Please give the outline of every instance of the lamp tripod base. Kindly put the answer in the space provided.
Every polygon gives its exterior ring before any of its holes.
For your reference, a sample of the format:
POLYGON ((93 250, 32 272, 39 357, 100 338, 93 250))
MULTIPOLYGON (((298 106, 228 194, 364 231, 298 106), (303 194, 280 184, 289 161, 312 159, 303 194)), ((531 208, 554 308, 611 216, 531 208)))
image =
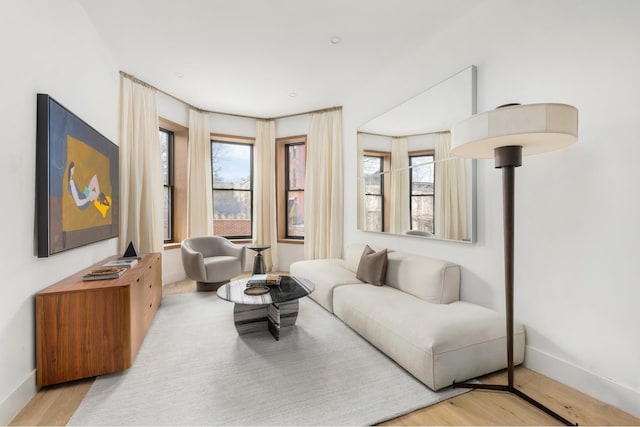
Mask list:
POLYGON ((551 409, 514 387, 508 385, 490 384, 460 383, 453 382, 452 388, 460 388, 479 389, 496 391, 507 392, 515 395, 541 410, 566 425, 571 426, 578 425, 577 423, 573 423, 551 409))

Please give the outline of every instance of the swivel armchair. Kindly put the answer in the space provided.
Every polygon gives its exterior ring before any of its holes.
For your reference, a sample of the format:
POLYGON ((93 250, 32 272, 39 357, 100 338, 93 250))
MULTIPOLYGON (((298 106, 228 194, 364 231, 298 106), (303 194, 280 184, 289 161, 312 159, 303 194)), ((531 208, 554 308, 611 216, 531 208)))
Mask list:
POLYGON ((244 267, 246 248, 233 243, 222 237, 216 236, 198 236, 185 239, 181 244, 181 254, 183 266, 187 277, 197 282, 197 291, 213 291, 234 277, 242 273, 244 267))

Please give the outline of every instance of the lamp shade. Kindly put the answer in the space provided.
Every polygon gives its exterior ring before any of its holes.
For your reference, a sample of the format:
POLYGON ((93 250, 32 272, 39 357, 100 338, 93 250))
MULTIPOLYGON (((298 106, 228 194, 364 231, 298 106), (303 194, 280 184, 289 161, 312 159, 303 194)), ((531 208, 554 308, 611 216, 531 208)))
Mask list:
POLYGON ((493 158, 495 148, 509 146, 521 146, 523 155, 537 154, 562 148, 577 141, 578 129, 578 110, 570 105, 554 103, 541 103, 539 104, 516 105, 505 107, 474 115, 454 125, 451 130, 451 151, 453 155, 465 158, 493 158))

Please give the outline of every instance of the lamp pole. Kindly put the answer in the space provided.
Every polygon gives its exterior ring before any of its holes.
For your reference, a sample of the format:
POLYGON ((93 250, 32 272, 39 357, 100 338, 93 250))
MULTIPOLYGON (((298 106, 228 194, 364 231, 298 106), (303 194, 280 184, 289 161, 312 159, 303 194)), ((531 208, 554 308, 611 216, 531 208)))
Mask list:
POLYGON ((576 425, 549 408, 517 389, 514 384, 514 341, 513 337, 514 309, 514 242, 515 168, 522 165, 522 146, 501 146, 494 149, 495 167, 502 169, 503 201, 503 216, 505 287, 507 358, 507 385, 463 383, 453 383, 453 388, 465 388, 504 391, 514 394, 566 425, 576 425))

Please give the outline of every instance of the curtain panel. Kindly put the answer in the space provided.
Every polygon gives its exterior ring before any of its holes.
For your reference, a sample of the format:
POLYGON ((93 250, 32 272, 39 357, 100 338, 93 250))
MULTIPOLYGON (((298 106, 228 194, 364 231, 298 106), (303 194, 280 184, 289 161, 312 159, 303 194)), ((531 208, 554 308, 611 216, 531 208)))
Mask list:
POLYGON ((277 218, 276 213, 277 203, 276 196, 276 155, 275 124, 274 120, 256 120, 256 138, 254 148, 255 157, 254 176, 254 194, 253 209, 254 213, 253 230, 253 243, 269 245, 271 249, 263 253, 266 270, 271 271, 277 270, 278 266, 277 218))
POLYGON ((357 174, 358 178, 357 185, 357 230, 367 230, 366 213, 365 179, 364 166, 364 158, 363 137, 359 132, 357 135, 357 174))
POLYGON ((187 180, 187 237, 213 235, 213 208, 211 158, 211 148, 210 135, 209 114, 191 109, 189 113, 189 130, 187 180))
POLYGON ((434 213, 434 234, 439 238, 445 239, 460 240, 469 236, 467 222, 467 198, 466 187, 467 175, 465 159, 459 158, 451 158, 450 145, 451 138, 450 133, 437 134, 435 146, 435 190, 434 213))
POLYGON ((306 259, 341 258, 342 254, 344 221, 343 200, 343 156, 342 139, 343 135, 342 118, 342 109, 311 114, 307 139, 307 149, 305 183, 305 241, 304 250, 306 259))
POLYGON ((405 234, 409 229, 410 213, 409 198, 410 190, 409 185, 409 159, 407 139, 393 137, 391 145, 391 164, 390 195, 391 199, 390 222, 390 232, 396 234, 405 234))
POLYGON ((123 252, 131 240, 137 250, 143 253, 163 251, 163 178, 161 152, 159 140, 159 126, 155 91, 121 75, 120 86, 120 172, 121 216, 120 247, 123 252))

